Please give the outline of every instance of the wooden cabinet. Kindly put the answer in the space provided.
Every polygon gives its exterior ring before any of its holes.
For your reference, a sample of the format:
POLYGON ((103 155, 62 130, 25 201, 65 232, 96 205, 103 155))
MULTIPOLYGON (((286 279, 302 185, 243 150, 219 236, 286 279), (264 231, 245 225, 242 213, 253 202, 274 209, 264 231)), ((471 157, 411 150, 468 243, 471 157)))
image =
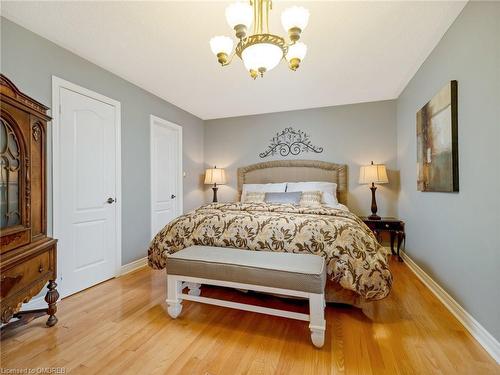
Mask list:
POLYGON ((56 267, 57 241, 47 236, 46 187, 46 162, 47 122, 51 119, 46 113, 48 108, 20 92, 8 78, 0 74, 0 196, 1 200, 0 213, 0 268, 1 280, 0 289, 1 323, 8 323, 14 316, 18 320, 2 328, 27 322, 33 318, 45 314, 49 315, 46 325, 51 326, 57 323, 56 312, 56 302, 59 297, 56 287, 56 267), (49 308, 20 312, 21 306, 39 293, 48 282, 48 290, 45 299, 49 308))

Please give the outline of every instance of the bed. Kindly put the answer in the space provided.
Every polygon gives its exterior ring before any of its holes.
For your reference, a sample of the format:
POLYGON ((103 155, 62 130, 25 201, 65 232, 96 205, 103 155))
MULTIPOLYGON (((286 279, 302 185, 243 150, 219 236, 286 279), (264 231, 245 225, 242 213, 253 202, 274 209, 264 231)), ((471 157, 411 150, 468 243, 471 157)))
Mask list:
MULTIPOLYGON (((325 294, 327 302, 338 302, 358 305, 364 301, 380 300, 389 294, 392 283, 392 276, 388 266, 386 250, 377 241, 373 234, 359 218, 348 210, 338 207, 304 207, 288 204, 230 202, 207 204, 174 220, 163 228, 152 241, 148 251, 148 264, 155 269, 165 269, 167 255, 193 245, 228 247, 257 251, 273 251, 316 254, 325 257, 327 266, 328 280, 325 294)), ((339 203, 348 206, 347 165, 319 161, 297 160, 264 162, 247 166, 238 169, 238 189, 241 195, 244 184, 255 184, 312 181, 333 182, 337 184, 337 198, 339 203)))

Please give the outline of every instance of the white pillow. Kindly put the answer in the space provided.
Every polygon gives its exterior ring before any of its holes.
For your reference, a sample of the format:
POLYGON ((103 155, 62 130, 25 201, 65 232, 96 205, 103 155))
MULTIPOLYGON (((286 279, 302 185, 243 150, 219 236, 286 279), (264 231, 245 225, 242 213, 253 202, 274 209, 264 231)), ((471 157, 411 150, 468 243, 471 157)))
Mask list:
POLYGON ((242 192, 240 201, 243 202, 245 201, 245 197, 247 192, 285 192, 287 184, 285 183, 269 183, 265 184, 243 184, 242 188, 242 192))
POLYGON ((333 207, 338 204, 337 195, 337 184, 330 182, 288 182, 286 190, 287 192, 308 191, 321 191, 323 194, 322 200, 322 204, 333 207))

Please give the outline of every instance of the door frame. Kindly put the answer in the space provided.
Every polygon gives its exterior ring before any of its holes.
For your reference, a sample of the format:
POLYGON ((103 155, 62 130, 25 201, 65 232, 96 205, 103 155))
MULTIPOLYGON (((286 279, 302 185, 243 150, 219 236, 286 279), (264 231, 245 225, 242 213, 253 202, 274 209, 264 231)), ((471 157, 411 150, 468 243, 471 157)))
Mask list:
POLYGON ((153 115, 150 115, 150 223, 151 239, 157 234, 153 228, 153 217, 154 201, 153 166, 153 128, 155 124, 160 125, 163 127, 173 129, 179 132, 179 141, 178 158, 179 162, 178 187, 177 185, 178 193, 178 209, 177 216, 180 216, 183 212, 183 151, 182 147, 183 143, 183 139, 182 126, 153 115))
MULTIPOLYGON (((58 238, 61 230, 59 221, 62 204, 60 199, 61 195, 60 157, 60 118, 61 114, 60 101, 60 89, 66 89, 112 106, 115 113, 115 146, 115 172, 116 193, 115 212, 116 234, 115 277, 120 275, 121 270, 122 248, 122 217, 121 213, 122 209, 121 178, 121 103, 115 100, 73 83, 65 80, 53 75, 52 78, 52 203, 52 237, 58 238)), ((63 265, 62 260, 64 253, 59 247, 57 259, 57 280, 61 282, 63 274, 63 265)), ((59 292, 62 298, 68 295, 64 287, 64 283, 60 283, 59 292)))

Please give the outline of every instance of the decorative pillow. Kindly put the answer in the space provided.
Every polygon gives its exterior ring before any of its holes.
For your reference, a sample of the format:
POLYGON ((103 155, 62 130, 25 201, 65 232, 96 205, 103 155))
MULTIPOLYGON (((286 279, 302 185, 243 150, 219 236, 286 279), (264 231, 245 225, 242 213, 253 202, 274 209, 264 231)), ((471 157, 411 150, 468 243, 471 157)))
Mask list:
POLYGON ((288 182, 286 190, 288 192, 302 191, 303 192, 314 191, 318 191, 322 192, 322 204, 332 207, 336 206, 338 204, 337 195, 337 183, 327 182, 288 182))
POLYGON ((285 192, 286 190, 286 183, 269 183, 265 184, 243 184, 242 188, 241 201, 241 202, 245 202, 246 201, 245 196, 247 192, 285 192))
POLYGON ((300 206, 309 207, 317 207, 321 206, 322 202, 322 197, 323 193, 320 191, 303 191, 301 195, 300 202, 300 206))
POLYGON ((264 201, 266 194, 267 193, 261 192, 249 192, 251 191, 247 192, 246 193, 244 202, 247 203, 259 203, 264 202, 264 201))
POLYGON ((267 203, 292 204, 298 205, 301 199, 301 192, 269 192, 271 193, 267 193, 266 192, 264 201, 267 203))

